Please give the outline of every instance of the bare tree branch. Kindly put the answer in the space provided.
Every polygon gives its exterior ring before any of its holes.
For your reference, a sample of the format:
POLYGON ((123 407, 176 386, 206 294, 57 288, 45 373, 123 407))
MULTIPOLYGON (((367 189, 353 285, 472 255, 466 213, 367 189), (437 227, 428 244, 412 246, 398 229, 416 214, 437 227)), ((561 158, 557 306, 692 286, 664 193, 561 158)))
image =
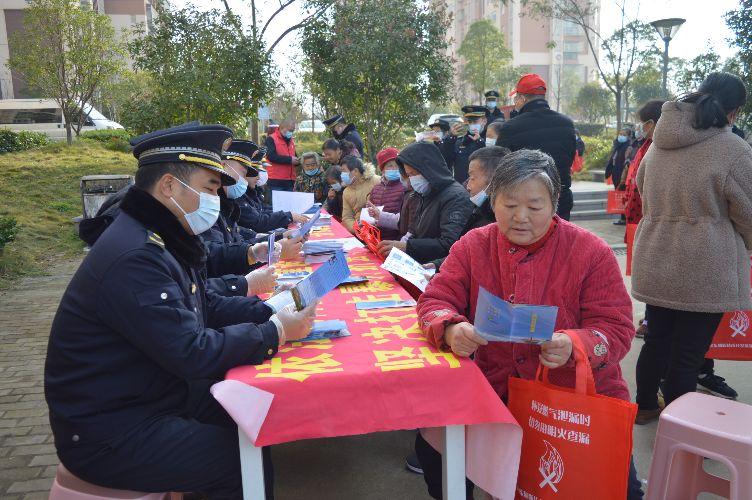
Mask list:
MULTIPOLYGON (((269 18, 266 22, 261 30, 259 37, 262 39, 267 29, 270 25, 273 19, 286 8, 295 2, 295 0, 287 0, 284 2, 280 1, 280 6, 269 18)), ((222 0, 225 1, 227 0, 222 0)))
POLYGON ((286 35, 296 30, 306 26, 313 21, 317 19, 329 8, 330 4, 326 4, 318 10, 304 19, 304 20, 299 23, 292 26, 287 29, 273 42, 267 50, 266 53, 269 54, 273 51, 277 44, 279 44, 286 35))

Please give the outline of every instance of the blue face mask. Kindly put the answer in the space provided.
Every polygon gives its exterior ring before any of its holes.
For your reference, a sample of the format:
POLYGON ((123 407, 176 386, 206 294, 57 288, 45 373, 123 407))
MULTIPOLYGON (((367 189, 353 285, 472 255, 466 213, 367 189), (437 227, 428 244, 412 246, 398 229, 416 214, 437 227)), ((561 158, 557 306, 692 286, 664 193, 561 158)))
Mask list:
POLYGON ((174 198, 170 198, 184 215, 186 221, 194 235, 198 235, 210 229, 217 221, 220 211, 220 200, 219 196, 203 192, 200 193, 179 179, 176 178, 181 184, 199 196, 199 206, 194 212, 187 213, 174 198))
POLYGON ((483 128, 481 124, 477 123, 473 123, 468 126, 468 130, 470 134, 480 134, 483 128))
POLYGON ((341 182, 343 186, 348 186, 351 182, 351 180, 349 172, 342 172, 341 175, 341 182))
POLYGON ((475 195, 471 196, 470 200, 475 206, 480 207, 481 207, 488 197, 486 190, 484 189, 475 195))
POLYGON ((342 186, 340 183, 337 183, 330 185, 330 188, 336 192, 338 192, 342 190, 342 186))
POLYGON ((486 107, 490 109, 495 109, 497 106, 497 101, 493 100, 495 101, 487 101, 486 103, 486 107))
POLYGON ((617 138, 617 140, 619 143, 623 143, 627 142, 628 138, 628 137, 623 135, 619 135, 617 138))
POLYGON ((428 181, 421 175, 409 176, 410 183, 415 191, 420 194, 424 195, 428 193, 430 189, 430 185, 428 181))
POLYGON ((384 173, 384 177, 385 177, 387 181, 391 182, 396 181, 402 179, 398 170, 385 170, 384 173))
POLYGON ((289 131, 287 131, 283 133, 283 137, 289 140, 290 139, 293 137, 293 132, 289 131))
POLYGON ((308 170, 304 170, 304 173, 309 176, 314 176, 318 174, 320 170, 319 168, 314 168, 316 169, 308 170))
POLYGON ((230 199, 237 199, 243 196, 246 192, 248 187, 248 183, 244 177, 240 177, 235 184, 227 187, 226 190, 227 197, 230 199))

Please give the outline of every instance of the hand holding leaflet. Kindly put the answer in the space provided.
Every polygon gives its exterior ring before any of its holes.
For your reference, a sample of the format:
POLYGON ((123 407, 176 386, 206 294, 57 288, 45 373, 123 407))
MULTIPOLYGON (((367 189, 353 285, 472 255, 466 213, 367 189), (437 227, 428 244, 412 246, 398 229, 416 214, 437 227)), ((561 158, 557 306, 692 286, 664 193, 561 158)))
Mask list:
POLYGON ((386 270, 391 272, 401 277, 416 286, 421 292, 425 292, 429 279, 425 276, 431 272, 426 269, 411 257, 398 248, 392 247, 391 251, 381 267, 386 270))
POLYGON ((329 260, 290 290, 290 292, 298 310, 302 310, 308 305, 323 298, 326 294, 335 288, 343 281, 349 277, 351 273, 344 254, 342 251, 337 251, 329 260))
POLYGON ((304 237, 309 234, 311 230, 314 226, 320 217, 321 213, 320 208, 298 229, 296 229, 291 232, 289 237, 291 238, 304 237))
POLYGON ((474 327, 478 334, 489 341, 498 341, 539 344, 551 340, 554 330, 559 307, 538 305, 513 304, 495 296, 480 286, 476 309, 474 327))

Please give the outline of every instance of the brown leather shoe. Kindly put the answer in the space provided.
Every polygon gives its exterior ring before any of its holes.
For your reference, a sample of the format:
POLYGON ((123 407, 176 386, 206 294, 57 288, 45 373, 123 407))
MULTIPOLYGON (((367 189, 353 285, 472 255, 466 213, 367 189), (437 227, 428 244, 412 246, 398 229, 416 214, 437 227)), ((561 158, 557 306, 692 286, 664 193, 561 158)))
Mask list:
POLYGON ((638 409, 635 421, 635 425, 644 425, 658 419, 662 410, 663 409, 658 409, 650 410, 638 409))

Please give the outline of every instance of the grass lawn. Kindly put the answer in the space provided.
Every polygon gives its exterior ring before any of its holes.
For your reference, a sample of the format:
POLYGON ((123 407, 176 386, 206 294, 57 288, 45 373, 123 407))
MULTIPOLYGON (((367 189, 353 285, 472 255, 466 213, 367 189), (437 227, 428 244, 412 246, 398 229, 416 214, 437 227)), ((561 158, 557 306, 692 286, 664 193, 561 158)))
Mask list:
POLYGON ((136 162, 131 154, 106 149, 100 142, 82 139, 70 146, 58 143, 32 150, 14 153, 0 154, 0 216, 11 216, 17 220, 19 229, 16 240, 6 246, 0 257, 0 289, 6 288, 22 275, 41 274, 58 260, 80 255, 84 245, 75 233, 72 218, 82 214, 80 190, 80 178, 87 175, 108 174, 135 174, 136 162))

